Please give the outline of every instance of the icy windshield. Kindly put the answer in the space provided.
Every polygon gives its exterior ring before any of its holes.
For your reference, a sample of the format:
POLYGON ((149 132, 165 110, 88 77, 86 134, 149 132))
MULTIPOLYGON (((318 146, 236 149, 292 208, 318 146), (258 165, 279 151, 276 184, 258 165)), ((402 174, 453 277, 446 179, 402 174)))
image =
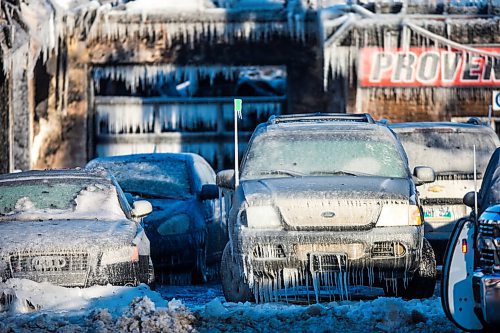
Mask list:
POLYGON ((241 178, 246 180, 276 177, 327 176, 347 175, 352 176, 376 176, 404 178, 408 177, 404 161, 394 141, 384 135, 374 132, 333 131, 320 133, 304 132, 293 132, 267 133, 259 136, 254 139, 249 149, 247 158, 242 170, 241 178))
POLYGON ((175 159, 153 160, 148 160, 139 161, 120 161, 104 162, 100 165, 109 170, 114 176, 124 191, 136 195, 146 198, 165 198, 182 199, 191 196, 192 192, 188 166, 186 161, 175 159))
POLYGON ((122 219, 126 217, 119 203, 115 187, 105 182, 89 178, 56 178, 52 179, 46 178, 44 179, 35 179, 0 182, 0 220, 17 220, 76 219, 109 220, 122 219))
POLYGON ((466 132, 443 128, 444 129, 434 129, 424 128, 416 132, 402 132, 397 134, 407 153, 411 170, 416 166, 428 166, 433 168, 436 173, 441 174, 473 174, 473 146, 476 145, 476 151, 477 167, 479 172, 483 173, 488 163, 490 157, 495 150, 496 144, 493 137, 482 131, 470 132, 466 132))

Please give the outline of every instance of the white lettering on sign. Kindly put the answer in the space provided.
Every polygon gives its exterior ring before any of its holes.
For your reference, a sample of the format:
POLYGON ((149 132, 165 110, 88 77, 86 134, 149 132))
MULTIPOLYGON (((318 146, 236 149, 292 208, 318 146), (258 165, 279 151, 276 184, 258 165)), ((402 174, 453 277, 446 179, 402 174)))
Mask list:
POLYGON ((500 111, 500 91, 493 91, 492 94, 492 103, 493 111, 500 111))

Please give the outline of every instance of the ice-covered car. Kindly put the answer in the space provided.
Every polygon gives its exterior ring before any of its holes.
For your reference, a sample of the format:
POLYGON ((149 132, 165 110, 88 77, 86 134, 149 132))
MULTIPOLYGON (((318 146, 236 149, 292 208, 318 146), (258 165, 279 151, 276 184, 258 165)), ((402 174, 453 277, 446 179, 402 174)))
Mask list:
POLYGON ((169 283, 188 282, 200 283, 206 281, 207 266, 218 266, 227 237, 226 227, 220 223, 218 189, 215 183, 215 173, 210 165, 199 155, 188 153, 155 153, 118 156, 102 157, 90 161, 86 167, 103 167, 111 172, 125 192, 131 194, 134 200, 144 198, 153 204, 153 212, 143 220, 146 233, 151 242, 151 252, 155 270, 159 279, 169 283), (190 271, 190 276, 184 276, 190 271))
POLYGON ((442 122, 423 122, 419 123, 402 123, 389 125, 398 136, 405 149, 409 159, 410 168, 421 165, 431 166, 436 174, 436 182, 419 187, 420 200, 424 211, 425 236, 430 242, 436 254, 437 263, 440 263, 452 230, 457 220, 465 216, 470 212, 462 201, 464 194, 474 189, 473 178, 473 146, 476 146, 477 165, 479 185, 491 154, 500 143, 495 132, 490 127, 465 123, 442 122))
MULTIPOLYGON (((496 332, 500 326, 500 148, 497 148, 491 158, 485 172, 481 188, 477 196, 478 220, 476 221, 474 211, 469 217, 461 219, 457 222, 451 236, 449 244, 445 254, 443 268, 443 280, 441 286, 441 297, 444 310, 448 318, 462 330, 476 332, 480 331, 491 332, 496 332)), ((469 192, 464 197, 464 203, 474 209, 475 203, 474 192, 469 192)))
POLYGON ((122 191, 113 179, 101 172, 93 172, 78 170, 45 170, 0 175, 0 277, 2 281, 11 278, 23 278, 41 282, 45 281, 62 286, 79 286, 83 287, 95 284, 128 284, 149 283, 153 282, 154 274, 150 256, 149 241, 138 221, 152 210, 149 202, 137 202, 133 209, 128 204, 122 191))
POLYGON ((415 168, 412 176, 403 148, 393 132, 385 126, 354 116, 343 119, 337 117, 329 118, 316 114, 296 116, 271 117, 268 122, 258 126, 252 136, 241 164, 240 183, 235 189, 234 169, 218 172, 217 183, 223 191, 226 202, 230 240, 224 250, 221 266, 223 292, 228 301, 245 301, 255 298, 258 302, 278 300, 292 291, 299 293, 313 291, 317 300, 323 295, 334 292, 344 297, 348 296, 348 285, 367 285, 383 287, 388 295, 396 294, 406 297, 427 297, 432 295, 435 284, 435 263, 433 250, 423 236, 423 228, 415 181, 419 184, 434 181, 433 169, 421 166, 415 168))

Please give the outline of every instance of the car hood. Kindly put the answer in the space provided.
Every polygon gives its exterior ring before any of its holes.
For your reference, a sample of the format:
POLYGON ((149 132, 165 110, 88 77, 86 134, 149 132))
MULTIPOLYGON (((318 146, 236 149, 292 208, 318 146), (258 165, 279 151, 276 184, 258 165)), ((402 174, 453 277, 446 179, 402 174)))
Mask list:
POLYGON ((500 205, 493 205, 491 206, 490 206, 481 214, 480 219, 483 220, 493 220, 497 221, 500 220, 500 205))
POLYGON ((308 228, 325 227, 366 227, 373 226, 377 221, 383 206, 387 204, 407 205, 415 202, 414 188, 409 180, 400 178, 394 179, 382 177, 365 177, 338 176, 334 177, 320 177, 280 178, 250 181, 244 181, 241 185, 248 206, 260 206, 271 205, 277 208, 284 222, 291 227, 304 227, 308 228))
POLYGON ((42 221, 0 221, 0 227, 2 231, 0 234, 0 251, 9 253, 19 251, 25 252, 34 251, 53 251, 78 250, 88 252, 97 251, 109 248, 115 248, 126 245, 131 245, 138 231, 137 223, 128 220, 108 221, 84 220, 44 220, 42 221))
POLYGON ((354 199, 367 199, 374 198, 382 200, 398 199, 401 200, 410 200, 414 194, 412 188, 411 183, 408 179, 396 178, 373 177, 334 176, 336 177, 306 177, 265 179, 248 181, 243 181, 242 186, 245 197, 248 203, 265 204, 269 204, 278 199, 283 198, 289 198, 293 197, 299 199, 307 200, 347 198, 354 199))

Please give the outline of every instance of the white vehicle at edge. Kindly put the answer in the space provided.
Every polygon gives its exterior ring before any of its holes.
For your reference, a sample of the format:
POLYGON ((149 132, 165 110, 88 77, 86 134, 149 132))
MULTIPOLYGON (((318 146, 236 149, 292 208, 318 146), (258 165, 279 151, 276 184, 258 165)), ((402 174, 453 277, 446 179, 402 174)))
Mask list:
MULTIPOLYGON (((477 195, 477 205, 479 217, 476 221, 474 212, 468 217, 458 221, 453 231, 444 257, 443 270, 443 280, 441 284, 441 298, 444 311, 449 319, 459 328, 466 331, 498 332, 500 325, 500 148, 497 148, 492 156, 486 169, 480 191, 477 195)), ((464 203, 471 208, 475 208, 475 192, 468 192, 463 199, 464 203)))
MULTIPOLYGON (((344 298, 349 298, 347 285, 370 285, 383 287, 387 294, 408 297, 430 297, 435 287, 435 262, 433 250, 423 236, 422 218, 415 185, 404 150, 392 131, 385 126, 373 123, 371 117, 328 114, 316 114, 273 117, 255 130, 241 164, 241 184, 234 189, 234 169, 218 172, 217 183, 223 191, 226 202, 230 240, 224 251, 221 268, 223 290, 227 301, 275 301, 286 298, 288 293, 313 293, 317 301, 325 294, 338 293, 344 298)), ((421 184, 435 180, 432 168, 418 167, 414 169, 415 181, 421 184)))

